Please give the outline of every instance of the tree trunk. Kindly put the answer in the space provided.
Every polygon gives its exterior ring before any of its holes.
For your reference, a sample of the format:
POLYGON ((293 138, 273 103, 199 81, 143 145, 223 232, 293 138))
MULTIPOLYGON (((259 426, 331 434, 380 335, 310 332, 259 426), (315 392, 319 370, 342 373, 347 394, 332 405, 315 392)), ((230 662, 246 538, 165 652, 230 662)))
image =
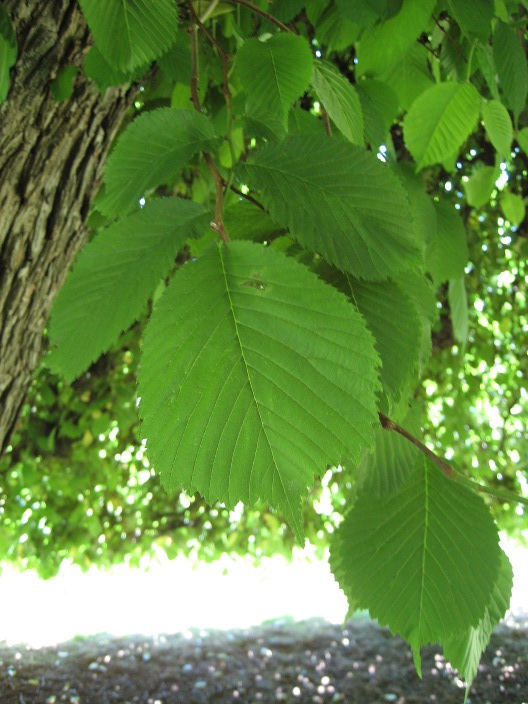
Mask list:
POLYGON ((11 87, 6 101, 0 108, 0 454, 6 449, 42 351, 43 335, 52 303, 76 254, 87 239, 86 221, 91 201, 99 188, 109 147, 135 95, 137 87, 110 88, 103 96, 80 71, 77 77, 72 98, 57 103, 49 90, 60 69, 72 64, 80 67, 90 42, 89 31, 75 0, 4 0, 4 5, 13 23, 18 39, 18 59, 11 76, 11 87))

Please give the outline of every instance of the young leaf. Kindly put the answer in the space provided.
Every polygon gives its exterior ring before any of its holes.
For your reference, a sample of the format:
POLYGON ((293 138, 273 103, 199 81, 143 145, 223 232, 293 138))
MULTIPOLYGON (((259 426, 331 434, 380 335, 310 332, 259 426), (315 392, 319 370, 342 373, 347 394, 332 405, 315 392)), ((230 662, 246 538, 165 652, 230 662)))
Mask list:
POLYGON ((466 197, 468 204, 475 208, 479 208, 487 204, 493 191, 496 187, 496 182, 500 174, 500 170, 498 166, 479 166, 472 174, 464 184, 464 189, 466 193, 466 197))
POLYGON ((364 141, 363 134, 363 118, 360 100, 352 84, 329 63, 318 60, 314 66, 312 82, 317 94, 329 116, 343 135, 354 144, 363 145, 364 141))
POLYGON ((409 205, 405 191, 396 176, 371 153, 342 141, 309 135, 304 137, 288 137, 282 143, 269 145, 253 153, 245 164, 239 167, 240 180, 261 191, 260 198, 276 222, 287 226, 303 246, 312 251, 321 253, 327 261, 359 278, 382 279, 415 263, 417 259, 409 205))
POLYGON ((518 227, 524 220, 526 213, 526 207, 522 196, 510 192, 506 190, 501 194, 500 201, 501 208, 508 221, 513 225, 518 227))
POLYGON ((208 150, 218 142, 212 125, 205 115, 183 109, 161 108, 138 116, 120 137, 109 159, 106 171, 106 194, 97 204, 99 210, 109 216, 117 215, 130 210, 147 191, 155 187, 175 174, 200 150, 208 150))
POLYGON ((425 166, 441 162, 458 150, 474 128, 480 111, 480 96, 472 84, 450 82, 436 85, 428 89, 413 103, 404 120, 404 133, 405 141, 416 162, 418 171, 425 166))
POLYGON ((416 41, 397 63, 386 71, 380 74, 380 79, 392 89, 396 94, 401 108, 408 109, 417 97, 434 84, 430 71, 426 48, 416 41))
POLYGON ((98 0, 78 0, 99 50, 109 64, 121 71, 127 71, 151 62, 163 54, 175 40, 178 28, 178 18, 176 4, 170 0, 107 0, 102 3, 98 0))
POLYGON ((509 156, 511 149, 511 145, 513 138, 513 127, 508 112, 501 102, 497 100, 491 100, 484 103, 482 115, 486 132, 493 145, 501 157, 509 156))
POLYGON ((513 112, 516 124, 520 113, 524 109, 526 101, 528 88, 528 70, 527 61, 524 50, 514 30, 503 22, 497 20, 493 36, 493 49, 498 78, 507 103, 513 112))
POLYGON ((140 409, 149 455, 167 491, 181 485, 189 492, 199 491, 209 503, 218 499, 232 506, 241 500, 252 505, 259 498, 284 511, 298 538, 302 538, 301 499, 316 473, 348 456, 358 459, 363 449, 371 445, 376 416, 377 358, 372 339, 360 315, 345 297, 299 264, 268 248, 245 242, 235 242, 227 246, 214 244, 203 257, 185 266, 177 275, 156 307, 145 336, 139 382, 140 409))
POLYGON ((448 301, 450 307, 454 338, 463 346, 467 341, 469 322, 467 295, 464 277, 450 280, 448 286, 448 301))
POLYGON ((471 626, 461 633, 454 634, 443 641, 442 644, 445 656, 458 671, 465 681, 470 684, 476 676, 481 655, 487 646, 493 631, 505 614, 510 602, 513 579, 513 571, 508 558, 501 549, 499 574, 489 603, 482 618, 476 627, 471 626))
MULTIPOLYGON (((286 133, 288 112, 294 101, 302 95, 309 86, 313 68, 313 58, 308 44, 303 38, 292 34, 274 34, 266 43, 253 38, 246 41, 237 54, 237 71, 241 82, 247 95, 246 112, 252 118, 261 119, 266 123, 271 116, 276 116, 283 133, 286 133)), ((276 125, 270 125, 274 132, 278 131, 276 125)))
POLYGON ((444 282, 464 275, 464 269, 469 258, 469 253, 466 238, 466 234, 463 222, 457 212, 451 204, 445 201, 439 201, 434 203, 437 225, 436 230, 428 233, 425 252, 425 269, 432 275, 435 285, 439 285, 444 282))
POLYGON ((471 491, 444 476, 437 467, 423 457, 409 479, 393 494, 376 498, 369 495, 360 497, 336 533, 331 552, 332 571, 343 589, 359 607, 368 609, 371 616, 407 640, 412 647, 417 668, 420 675, 420 649, 422 645, 444 639, 471 626, 477 627, 489 604, 498 578, 501 551, 499 547, 497 530, 489 511, 482 499, 471 491))
POLYGON ((95 237, 81 252, 72 272, 57 297, 51 317, 50 340, 52 351, 46 361, 53 370, 61 372, 68 380, 73 380, 110 347, 117 337, 137 319, 161 278, 172 268, 176 254, 190 236, 201 233, 207 225, 207 214, 201 206, 190 201, 174 198, 154 201, 143 209, 115 223, 95 237))

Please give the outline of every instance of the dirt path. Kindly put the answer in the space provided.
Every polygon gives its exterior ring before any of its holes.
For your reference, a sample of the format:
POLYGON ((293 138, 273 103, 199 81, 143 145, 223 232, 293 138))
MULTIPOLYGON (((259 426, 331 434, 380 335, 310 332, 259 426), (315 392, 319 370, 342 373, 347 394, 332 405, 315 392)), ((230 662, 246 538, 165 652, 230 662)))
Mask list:
MULTIPOLYGON (((38 649, 0 646, 0 703, 5 704, 104 704, 112 702, 152 704, 186 704, 239 702, 245 704, 292 702, 317 704, 339 702, 364 704, 436 702, 463 704, 464 691, 455 673, 434 648, 423 652, 423 682, 416 675, 409 650, 403 642, 366 620, 352 620, 344 629, 320 620, 299 623, 277 622, 245 630, 187 632, 183 634, 146 637, 111 638, 103 635, 75 640, 53 647, 38 649)), ((467 701, 473 704, 528 703, 528 623, 515 622, 514 627, 501 626, 494 635, 482 662, 481 671, 467 701)))

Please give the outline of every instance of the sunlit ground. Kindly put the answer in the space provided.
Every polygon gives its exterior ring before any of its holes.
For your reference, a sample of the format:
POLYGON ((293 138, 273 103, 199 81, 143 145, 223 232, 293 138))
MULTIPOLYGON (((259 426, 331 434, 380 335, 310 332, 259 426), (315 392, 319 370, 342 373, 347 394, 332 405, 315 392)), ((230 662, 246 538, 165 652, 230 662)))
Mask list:
MULTIPOLYGON (((161 558, 144 571, 116 567, 110 572, 91 571, 85 574, 75 567, 64 569, 58 577, 45 582, 30 572, 19 574, 5 567, 0 580, 0 639, 12 644, 25 642, 37 647, 67 640, 75 636, 106 632, 114 635, 170 633, 195 628, 244 628, 271 619, 290 617, 296 620, 322 617, 333 623, 343 622, 347 609, 346 599, 335 582, 326 563, 308 560, 305 553, 298 552, 292 564, 279 557, 264 560, 258 568, 250 567, 243 561, 225 559, 212 564, 201 564, 195 567, 183 558, 170 562, 161 558)), ((513 564, 515 579, 511 608, 512 613, 528 612, 528 551, 516 549, 507 542, 504 547, 513 564)))

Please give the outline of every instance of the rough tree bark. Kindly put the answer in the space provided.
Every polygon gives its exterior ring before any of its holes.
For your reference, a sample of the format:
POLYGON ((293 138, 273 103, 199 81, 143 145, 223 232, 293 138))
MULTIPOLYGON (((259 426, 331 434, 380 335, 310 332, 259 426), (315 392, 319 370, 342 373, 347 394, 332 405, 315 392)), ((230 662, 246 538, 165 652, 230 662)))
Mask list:
POLYGON ((0 108, 0 454, 6 449, 42 351, 44 330, 52 303, 76 254, 87 238, 85 223, 91 201, 100 186, 105 160, 111 143, 138 89, 133 86, 110 89, 103 95, 79 72, 71 99, 56 103, 50 92, 51 83, 62 67, 72 65, 80 66, 90 42, 88 29, 75 0, 5 0, 4 5, 14 24, 19 46, 18 60, 12 72, 10 90, 6 101, 0 108))

